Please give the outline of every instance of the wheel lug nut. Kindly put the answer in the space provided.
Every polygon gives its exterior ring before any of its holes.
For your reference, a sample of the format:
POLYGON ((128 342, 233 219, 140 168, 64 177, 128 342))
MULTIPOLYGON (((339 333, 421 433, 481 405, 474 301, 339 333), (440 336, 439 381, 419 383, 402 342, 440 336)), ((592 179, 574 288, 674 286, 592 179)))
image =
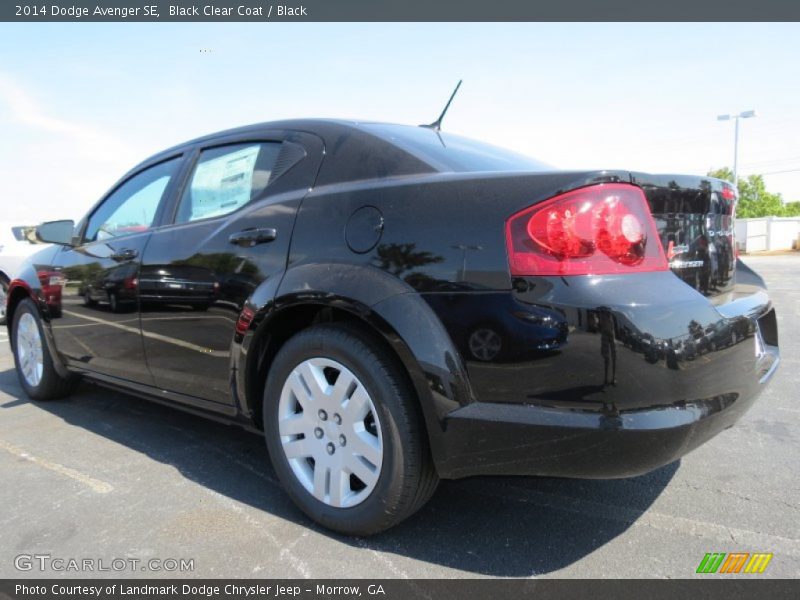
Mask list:
POLYGON ((325 410, 320 409, 318 413, 319 418, 324 421, 327 420, 327 414, 325 410))
POLYGON ((314 433, 315 437, 319 439, 323 437, 324 433, 322 429, 318 427, 316 429, 315 427, 314 433))
POLYGON ((326 447, 328 454, 330 455, 334 454, 335 450, 335 447, 333 443, 328 443, 326 447))
POLYGON ((346 438, 344 435, 340 435, 339 437, 339 441, 341 446, 345 446, 346 444, 346 438))
POLYGON ((333 417, 334 422, 338 425, 341 425, 342 421, 342 420, 341 416, 337 413, 335 413, 333 417))

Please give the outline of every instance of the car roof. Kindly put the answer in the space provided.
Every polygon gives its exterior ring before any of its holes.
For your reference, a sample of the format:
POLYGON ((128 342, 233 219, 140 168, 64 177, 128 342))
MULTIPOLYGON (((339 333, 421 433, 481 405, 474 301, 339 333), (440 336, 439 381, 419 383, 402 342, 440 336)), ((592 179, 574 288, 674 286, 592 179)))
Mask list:
POLYGON ((339 183, 448 172, 507 171, 513 170, 531 172, 553 169, 549 166, 497 147, 428 128, 366 120, 354 120, 323 118, 306 118, 258 123, 217 132, 202 136, 165 150, 138 165, 131 172, 150 166, 200 145, 224 144, 229 141, 268 138, 270 132, 311 134, 322 142, 325 158, 317 174, 315 185, 320 186, 339 183), (464 148, 481 146, 470 159, 464 148), (494 165, 485 159, 491 155, 497 159, 494 165))

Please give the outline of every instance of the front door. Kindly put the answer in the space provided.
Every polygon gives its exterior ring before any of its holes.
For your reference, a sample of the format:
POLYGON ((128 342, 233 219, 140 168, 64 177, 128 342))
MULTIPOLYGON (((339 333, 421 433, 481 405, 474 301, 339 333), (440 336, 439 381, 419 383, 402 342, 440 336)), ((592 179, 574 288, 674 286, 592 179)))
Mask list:
POLYGON ((91 214, 80 232, 80 243, 74 247, 65 247, 55 255, 55 267, 62 279, 61 315, 52 320, 52 330, 57 346, 70 365, 77 368, 149 385, 153 382, 144 358, 138 310, 138 272, 160 204, 164 200, 180 161, 177 157, 150 167, 128 178, 106 197, 91 214))

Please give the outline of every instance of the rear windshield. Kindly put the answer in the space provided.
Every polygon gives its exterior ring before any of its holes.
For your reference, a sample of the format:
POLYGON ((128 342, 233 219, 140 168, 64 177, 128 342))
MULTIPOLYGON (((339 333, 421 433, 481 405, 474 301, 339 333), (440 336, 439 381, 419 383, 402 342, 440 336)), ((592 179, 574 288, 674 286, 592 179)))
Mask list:
POLYGON ((394 144, 440 171, 449 172, 520 171, 538 171, 553 170, 549 165, 523 155, 485 143, 428 128, 382 124, 365 124, 364 128, 371 133, 394 144))

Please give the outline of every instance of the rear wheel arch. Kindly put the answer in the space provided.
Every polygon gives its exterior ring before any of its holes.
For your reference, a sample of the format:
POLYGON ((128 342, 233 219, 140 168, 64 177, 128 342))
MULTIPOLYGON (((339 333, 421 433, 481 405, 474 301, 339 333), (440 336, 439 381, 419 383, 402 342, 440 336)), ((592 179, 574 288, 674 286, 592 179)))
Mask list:
MULTIPOLYGON (((386 338, 392 334, 391 328, 384 324, 378 325, 375 321, 375 317, 369 319, 355 312, 362 308, 356 303, 352 303, 349 308, 322 303, 309 302, 292 304, 273 311, 259 324, 249 345, 245 379, 248 404, 254 413, 261 401, 264 383, 273 359, 283 345, 292 337, 301 331, 317 324, 326 323, 344 323, 350 325, 354 330, 390 351, 392 355, 407 372, 409 366, 398 354, 393 343, 386 338)), ((403 344, 398 335, 395 342, 403 344)), ((260 426, 260 413, 257 421, 260 426)))
POLYGON ((355 333, 370 343, 379 345, 396 363, 416 397, 429 437, 431 433, 427 420, 425 403, 430 401, 424 375, 405 342, 385 321, 362 305, 339 301, 335 307, 327 303, 298 303, 274 311, 259 324, 248 347, 247 358, 245 362, 244 397, 255 424, 263 428, 262 409, 262 399, 267 377, 275 357, 286 342, 298 333, 314 325, 324 323, 344 323, 355 333))

